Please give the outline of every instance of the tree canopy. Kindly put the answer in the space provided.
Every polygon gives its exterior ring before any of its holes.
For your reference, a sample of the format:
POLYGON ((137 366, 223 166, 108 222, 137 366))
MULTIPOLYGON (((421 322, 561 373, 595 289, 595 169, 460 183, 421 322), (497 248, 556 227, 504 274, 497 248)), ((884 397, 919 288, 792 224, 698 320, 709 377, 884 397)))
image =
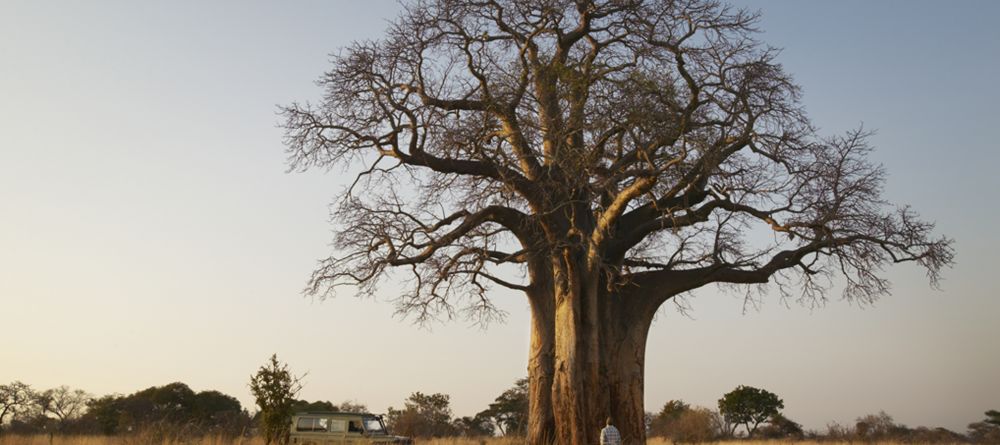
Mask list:
POLYGON ((506 390, 491 403, 488 409, 480 413, 489 418, 501 436, 521 436, 526 435, 528 419, 528 378, 523 378, 516 381, 514 386, 506 390))
POLYGON ((968 425, 969 433, 969 437, 974 441, 980 443, 1000 443, 1000 411, 994 410, 989 410, 985 412, 986 419, 968 425))
POLYGON ((286 142, 292 168, 355 166, 362 169, 355 183, 340 196, 336 210, 338 255, 327 259, 313 276, 310 291, 323 295, 346 283, 371 293, 393 267, 411 275, 413 287, 398 300, 401 310, 422 318, 458 311, 487 320, 497 315, 485 292, 491 284, 526 290, 529 285, 503 279, 496 266, 525 263, 532 253, 570 244, 588 248, 602 260, 611 282, 681 282, 684 289, 665 288, 664 297, 711 282, 762 283, 771 280, 800 289, 804 299, 824 299, 820 278, 836 271, 846 278, 845 296, 868 301, 888 291, 888 283, 876 274, 886 262, 918 261, 934 283, 953 256, 948 239, 931 236, 932 224, 919 220, 909 207, 892 208, 881 197, 885 169, 868 161, 870 132, 858 129, 841 136, 819 136, 799 105, 800 90, 776 60, 777 52, 756 40, 757 14, 711 1, 543 1, 442 0, 411 2, 380 40, 355 42, 333 58, 334 67, 319 80, 325 91, 322 101, 284 107, 286 142), (760 227, 775 232, 773 237, 749 237, 760 227))
POLYGON ((1000 411, 996 410, 989 410, 985 412, 986 418, 985 422, 995 426, 1000 427, 1000 411))
POLYGON ((233 397, 214 390, 195 392, 187 384, 175 382, 166 385, 150 387, 128 395, 109 395, 88 400, 83 420, 96 425, 97 429, 106 434, 115 434, 130 431, 135 431, 155 425, 169 425, 178 430, 187 430, 233 434, 238 433, 245 427, 248 416, 237 399, 233 397))
MULTIPOLYGON (((72 389, 65 385, 50 389, 39 394, 37 403, 39 404, 45 414, 50 414, 54 416, 58 419, 60 426, 64 426, 68 421, 82 416, 87 408, 87 404, 93 397, 85 391, 81 389, 72 389)), ((237 411, 239 410, 237 403, 237 411)))
POLYGON ((2 432, 3 424, 8 416, 13 416, 26 409, 33 403, 37 395, 30 385, 24 383, 19 381, 15 381, 9 384, 0 385, 0 432, 2 432))
MULTIPOLYGON (((449 436, 455 433, 455 426, 452 421, 452 412, 450 406, 450 397, 444 393, 424 394, 420 392, 414 392, 404 403, 404 407, 398 410, 391 407, 388 409, 387 418, 388 427, 396 434, 412 437, 418 437, 423 438, 449 436)), ((460 424, 458 426, 470 426, 460 424)))
POLYGON ((649 432, 651 436, 665 436, 669 437, 671 432, 674 428, 677 421, 681 415, 691 409, 690 405, 680 400, 671 400, 666 402, 659 412, 650 418, 649 432))
POLYGON ((731 426, 728 432, 730 435, 734 434, 736 428, 741 425, 745 427, 748 436, 753 436, 759 425, 780 414, 780 410, 784 408, 784 402, 776 395, 766 390, 741 385, 732 391, 724 395, 718 402, 719 412, 731 426))

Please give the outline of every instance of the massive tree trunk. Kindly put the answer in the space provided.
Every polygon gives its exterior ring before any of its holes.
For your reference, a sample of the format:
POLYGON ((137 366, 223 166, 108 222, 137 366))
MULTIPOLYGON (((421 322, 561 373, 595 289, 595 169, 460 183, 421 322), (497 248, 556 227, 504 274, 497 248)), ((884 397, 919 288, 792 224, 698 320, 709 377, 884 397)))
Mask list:
POLYGON ((584 262, 559 257, 553 263, 552 280, 547 280, 551 290, 543 299, 532 298, 532 341, 529 359, 530 407, 528 443, 533 444, 560 444, 585 445, 598 443, 600 431, 607 417, 612 417, 626 444, 644 443, 645 435, 643 396, 644 357, 646 340, 654 309, 637 295, 609 290, 597 271, 584 266, 584 262))
POLYGON ((602 376, 608 392, 608 416, 612 417, 616 426, 622 434, 623 444, 645 444, 644 369, 646 341, 655 308, 648 300, 623 292, 605 293, 602 299, 601 352, 602 376))

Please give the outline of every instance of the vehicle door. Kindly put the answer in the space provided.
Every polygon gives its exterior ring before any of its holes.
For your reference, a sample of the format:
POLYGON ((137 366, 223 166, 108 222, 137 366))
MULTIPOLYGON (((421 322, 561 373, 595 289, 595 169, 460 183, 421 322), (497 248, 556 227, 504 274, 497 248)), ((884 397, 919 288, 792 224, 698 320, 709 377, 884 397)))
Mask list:
POLYGON ((296 445, 342 445, 343 437, 343 433, 334 431, 332 425, 334 423, 333 419, 321 416, 300 416, 297 420, 294 429, 291 442, 296 445))
POLYGON ((359 445, 368 444, 370 441, 363 435, 363 423, 360 417, 355 418, 353 417, 345 420, 345 426, 346 430, 344 436, 344 440, 343 445, 359 445))

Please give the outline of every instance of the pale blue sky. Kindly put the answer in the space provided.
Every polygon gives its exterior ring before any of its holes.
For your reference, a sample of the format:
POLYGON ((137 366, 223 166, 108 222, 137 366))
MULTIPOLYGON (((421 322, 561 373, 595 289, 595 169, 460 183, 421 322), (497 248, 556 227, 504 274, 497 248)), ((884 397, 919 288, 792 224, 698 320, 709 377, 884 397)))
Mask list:
MULTIPOLYGON (((394 2, 44 2, 1 0, 0 5, 0 330, 0 384, 19 379, 41 389, 66 384, 98 394, 124 393, 176 381, 232 394, 250 406, 247 378, 273 352, 306 377, 305 399, 358 400, 381 412, 414 391, 450 393, 456 415, 473 415, 526 372, 528 310, 522 296, 498 289, 494 296, 510 314, 508 322, 483 331, 460 320, 422 330, 392 316, 393 285, 386 286, 378 303, 343 297, 319 303, 298 294, 316 261, 328 253, 327 205, 345 180, 336 173, 287 174, 275 105, 318 97, 313 81, 328 67, 328 54, 353 39, 377 37, 398 8, 394 2)), ((786 308, 769 298, 761 311, 742 314, 740 298, 707 289, 696 294, 690 319, 666 310, 654 325, 648 347, 646 402, 652 412, 674 397, 712 408, 720 396, 740 383, 767 388, 785 398, 787 415, 813 429, 884 409, 902 423, 962 429, 988 409, 1000 409, 1000 305, 993 286, 1000 241, 995 193, 1000 187, 996 127, 1000 119, 1000 32, 993 22, 1000 16, 1000 2, 843 2, 764 1, 745 4, 763 10, 763 39, 784 50, 780 59, 805 90, 804 102, 815 122, 828 134, 863 125, 878 130, 876 157, 891 173, 886 196, 912 205, 956 241, 958 265, 946 273, 942 292, 929 289, 920 271, 907 265, 889 270, 895 293, 866 309, 835 300, 822 309, 786 308)))

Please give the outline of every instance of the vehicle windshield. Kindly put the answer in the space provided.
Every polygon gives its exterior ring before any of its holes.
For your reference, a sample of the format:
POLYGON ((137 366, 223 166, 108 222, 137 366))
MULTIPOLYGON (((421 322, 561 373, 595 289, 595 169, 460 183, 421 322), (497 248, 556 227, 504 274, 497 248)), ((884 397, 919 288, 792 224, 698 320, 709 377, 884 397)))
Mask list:
POLYGON ((385 430, 384 426, 379 418, 375 417, 364 417, 364 428, 367 433, 372 434, 385 434, 385 430))

